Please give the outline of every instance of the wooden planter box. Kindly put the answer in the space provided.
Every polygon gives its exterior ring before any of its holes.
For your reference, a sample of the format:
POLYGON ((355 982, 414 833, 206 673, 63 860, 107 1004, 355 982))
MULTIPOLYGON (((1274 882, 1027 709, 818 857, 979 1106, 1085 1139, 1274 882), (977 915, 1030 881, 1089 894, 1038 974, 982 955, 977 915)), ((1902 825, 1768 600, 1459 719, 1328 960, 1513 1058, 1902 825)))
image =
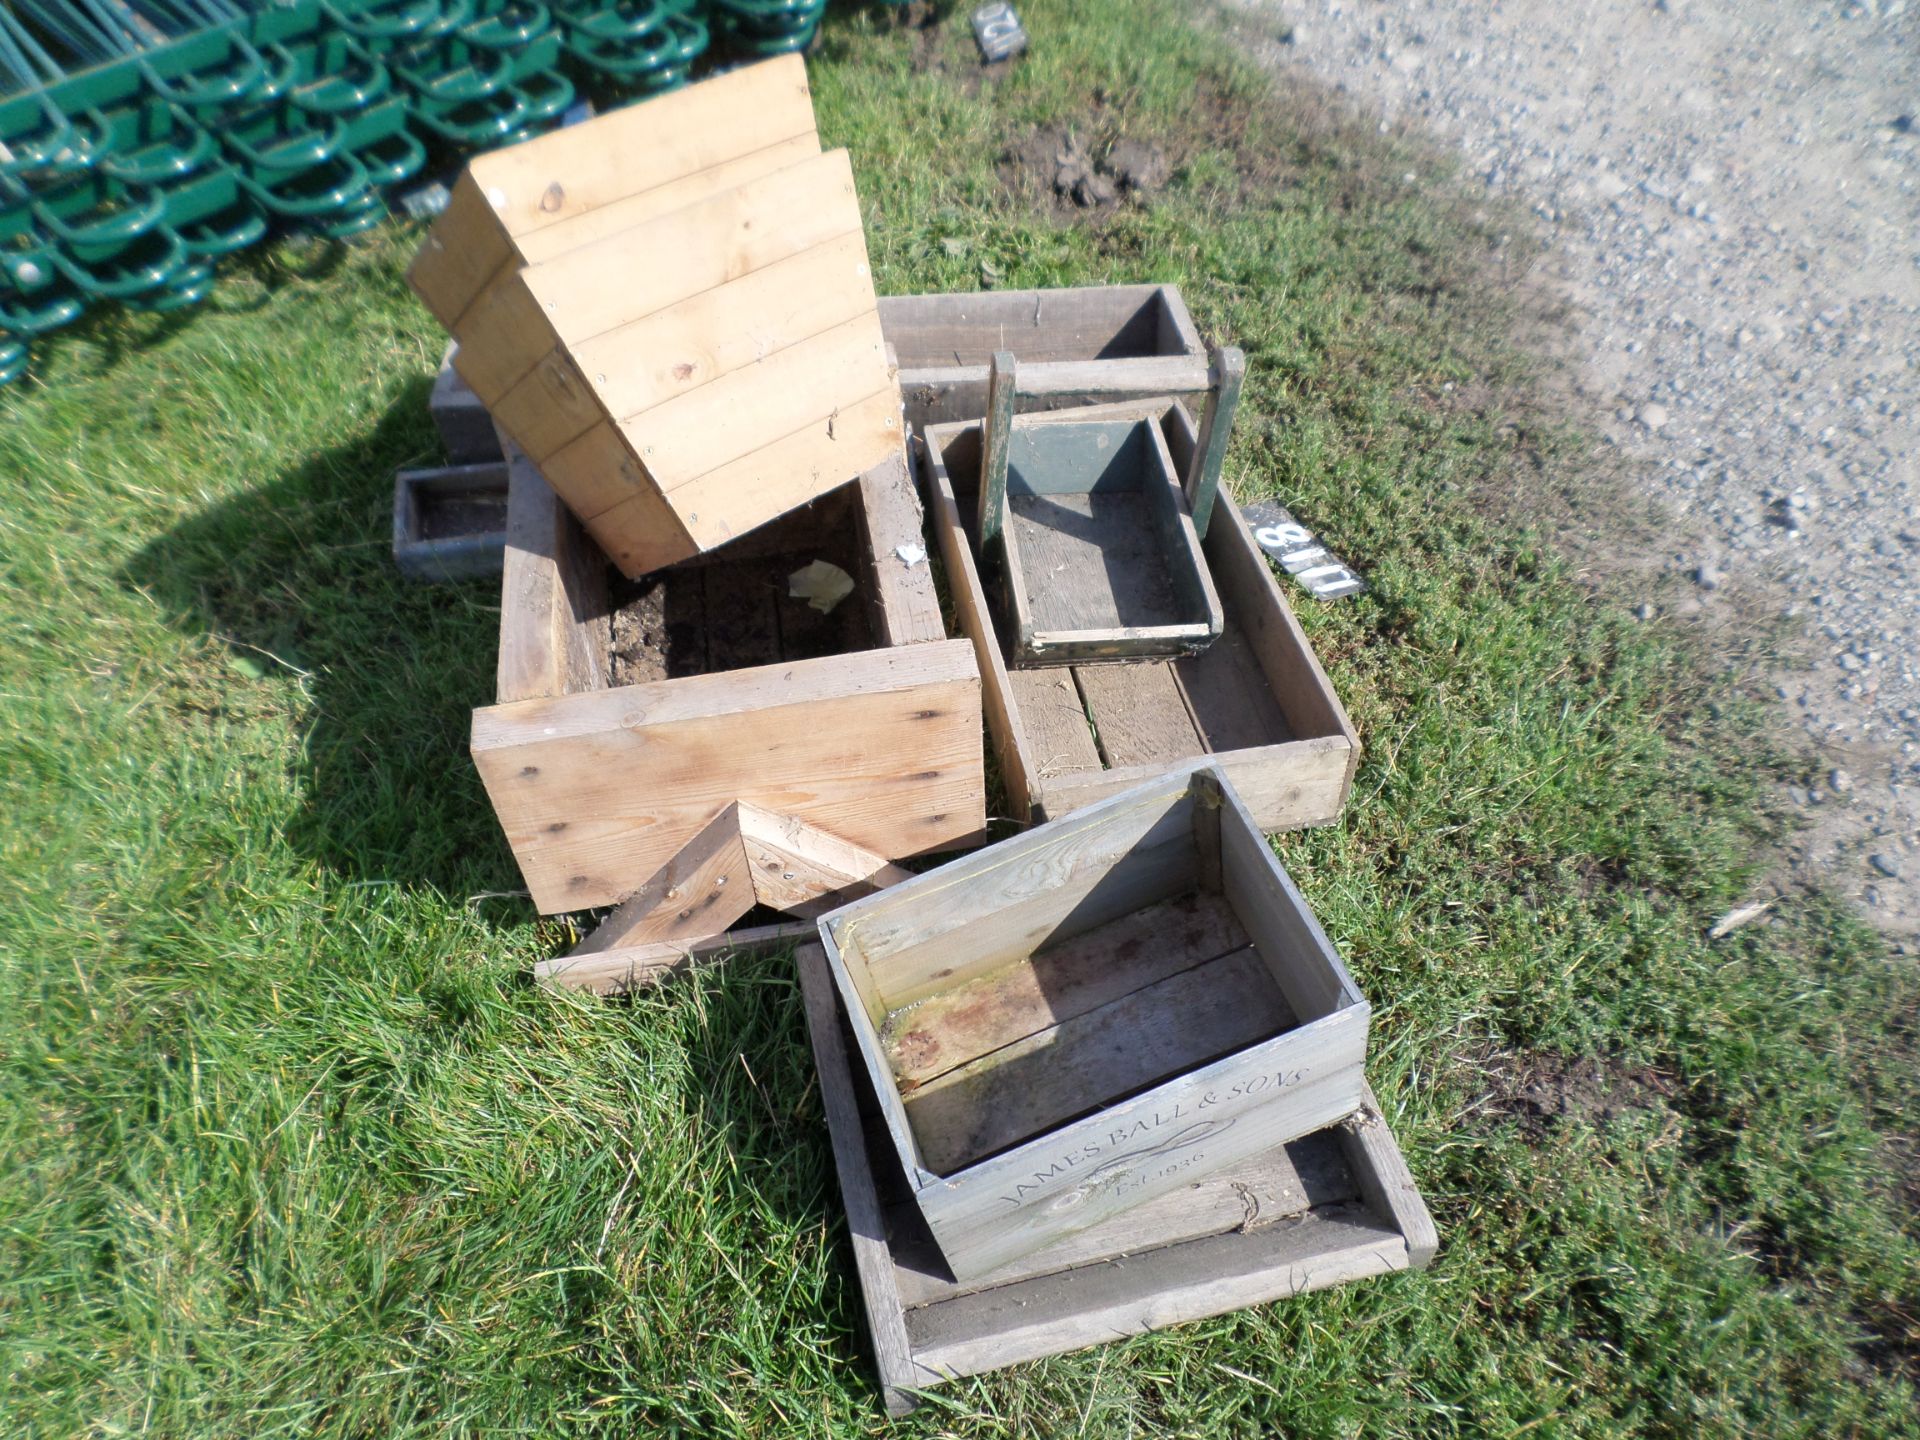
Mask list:
POLYGON ((978 419, 986 413, 989 361, 994 351, 1012 351, 1021 363, 1021 411, 1045 410, 1084 404, 1090 399, 1164 395, 1198 397, 1208 390, 1208 356, 1178 290, 1173 286, 1129 285, 880 298, 879 321, 900 365, 899 382, 910 426, 978 419))
POLYGON ((1349 1115, 1360 1105, 1370 1009, 1249 814, 1215 766, 1201 765, 1151 782, 831 912, 819 922, 823 944, 907 1183, 954 1276, 971 1280, 1165 1193, 1349 1115))
MULTIPOLYGON (((974 542, 981 430, 974 424, 926 432, 924 456, 933 521, 959 625, 974 640, 984 681, 987 718, 1011 812, 1017 818, 1054 818, 1203 755, 1216 757, 1262 828, 1270 831, 1329 823, 1343 808, 1360 752, 1357 736, 1237 507, 1222 484, 1202 549, 1223 610, 1223 634, 1201 655, 1174 661, 1032 670, 1009 669, 1004 611, 982 586, 974 542)), ((1159 423, 1177 472, 1185 472, 1197 442, 1196 427, 1183 405, 1162 408, 1159 423)), ((1134 411, 1131 405, 1073 411, 1074 419, 1134 411)), ((1028 416, 1023 424, 1053 424, 1053 416, 1028 416)))
POLYGON ((796 958, 866 1316, 886 1407, 897 1416, 913 1409, 919 1392, 942 1383, 1391 1271, 1427 1266, 1438 1245, 1433 1222, 1370 1092, 1362 1090, 1363 1109, 1340 1124, 1265 1151, 971 1281, 954 1280, 907 1189, 871 1087, 851 1051, 847 1019, 819 946, 805 946, 796 958))
POLYGON ((395 476, 393 555, 398 570, 409 580, 440 581, 472 578, 501 573, 507 513, 507 473, 505 464, 496 461, 426 470, 401 470, 395 476))
POLYGON ((509 450, 509 519, 495 704, 474 712, 471 751, 533 899, 543 914, 604 906, 626 899, 732 803, 742 799, 806 821, 889 859, 973 843, 985 830, 979 671, 969 641, 947 639, 926 561, 907 565, 896 547, 923 545, 919 505, 900 457, 737 545, 635 583, 622 581, 523 456, 509 450), (787 574, 824 557, 855 576, 857 591, 827 616, 786 595, 787 574))
POLYGON ((864 473, 902 445, 899 393, 881 333, 849 155, 820 152, 803 61, 790 55, 739 69, 471 160, 408 273, 414 290, 460 344, 453 363, 504 433, 530 458, 619 568, 634 577, 722 546, 864 473))

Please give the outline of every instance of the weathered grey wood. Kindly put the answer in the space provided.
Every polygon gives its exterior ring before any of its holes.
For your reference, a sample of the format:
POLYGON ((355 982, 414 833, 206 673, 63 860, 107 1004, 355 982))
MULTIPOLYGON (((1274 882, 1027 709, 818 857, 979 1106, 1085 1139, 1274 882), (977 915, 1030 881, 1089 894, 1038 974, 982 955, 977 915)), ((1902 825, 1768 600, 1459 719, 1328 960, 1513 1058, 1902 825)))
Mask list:
MULTIPOLYGON (((1007 673, 1007 685, 1017 702, 1025 733, 1020 742, 1031 756, 1031 773, 1041 781, 1074 774, 1100 774, 1104 766, 1072 668, 1053 667, 1044 669, 1014 670, 1007 673)), ((1133 667, 1102 667, 1118 671, 1133 667)))
POLYGON ((1124 665, 1090 665, 1077 668, 1075 675, 1098 737, 1099 751, 1106 766, 1113 768, 1174 763, 1207 753, 1185 704, 1172 667, 1167 661, 1124 665))
POLYGON ((1359 1183, 1347 1160, 1345 1126, 1313 1134, 1255 1157, 1240 1166, 1163 1195, 980 1278, 964 1282, 953 1279, 909 1196, 877 1176, 901 1303, 911 1310, 1040 1276, 1137 1255, 1208 1236, 1284 1222, 1318 1208, 1340 1205, 1360 1197, 1359 1183))
POLYGON ((1378 1101, 1369 1088, 1365 1095, 1363 1109, 1340 1126, 1339 1136, 1350 1169, 1364 1199, 1375 1213, 1388 1218, 1405 1237, 1412 1268, 1424 1268, 1438 1249, 1437 1230, 1403 1156, 1379 1110, 1378 1101))
POLYGON ((765 953, 811 940, 817 933, 814 924, 802 920, 770 925, 738 928, 721 935, 680 943, 652 943, 581 954, 571 954, 536 963, 530 973, 536 982, 558 989, 573 989, 601 995, 615 995, 658 982, 692 966, 716 961, 732 955, 765 953))
MULTIPOLYGON (((1050 945, 968 984, 890 1013, 881 1033, 888 1060, 903 1088, 916 1087, 1004 1046, 1083 1015, 1206 960, 1246 947, 1251 939, 1215 886, 1216 893, 1179 895, 1050 945)), ((1217 810, 1195 810, 1196 832, 1204 814, 1217 821, 1217 810)))
POLYGON ((948 1276, 895 1170, 869 1157, 889 1154, 877 1114, 862 1113, 866 1091, 844 1045, 831 978, 803 950, 798 965, 827 1117, 885 1404, 896 1415, 913 1408, 916 1391, 957 1378, 1386 1272, 1428 1263, 1432 1226, 1412 1185, 1372 1183, 1405 1167, 1369 1093, 1363 1090, 1364 1113, 1350 1133, 1326 1129, 1131 1209, 1118 1217, 969 1282, 948 1276), (1363 1197, 1380 1191, 1395 1196, 1391 1210, 1363 1197), (1409 1249, 1407 1227, 1422 1235, 1419 1250, 1409 1249))
MULTIPOLYGON (((1252 812, 1259 816, 1263 830, 1278 831, 1325 823, 1338 812, 1350 785, 1350 746, 1332 737, 1233 751, 1210 757, 1223 769, 1252 812)), ((1036 806, 1046 818, 1058 818, 1168 771, 1167 764, 1151 763, 1066 778, 1046 788, 1036 806)))
POLYGON ((1211 358, 1209 397, 1196 451, 1186 478, 1186 494, 1193 525, 1198 535, 1204 537, 1208 530, 1245 373, 1245 355, 1237 346, 1216 348, 1211 358))
POLYGON ((1006 523, 1008 474, 1014 405, 1018 390, 1017 362, 1011 353, 1000 350, 990 358, 987 413, 983 428, 979 518, 977 528, 982 557, 993 555, 992 545, 1001 537, 1006 523))
POLYGON ((1103 631, 1180 625, 1172 574, 1147 495, 1136 491, 1087 494, 1015 495, 1011 501, 1011 526, 1030 593, 1023 597, 1035 631, 1103 631))
POLYGON ((1249 931, 1295 1012, 1305 1021, 1359 1011, 1364 1021, 1367 1005, 1339 955, 1231 785, 1222 790, 1221 860, 1223 891, 1249 931))
POLYGON ((1204 343, 1176 286, 1159 287, 1155 308, 1156 336, 1159 350, 1164 354, 1201 355, 1205 350, 1204 343))
POLYGON ((1254 823, 1215 768, 1203 765, 1176 772, 826 916, 821 937, 903 1170, 955 1276, 976 1276, 1181 1184, 1342 1117, 1357 1106, 1369 1013, 1329 949, 1299 945, 1274 916, 1290 906, 1304 908, 1254 823), (1221 890, 1237 913, 1254 907, 1258 938, 1280 933, 1279 950, 1256 958, 1303 1024, 1278 1029, 1231 972, 1188 971, 1158 984, 1183 991, 1179 998, 1127 997, 919 1084, 903 1086, 882 1033, 890 1013, 973 984, 1055 942, 1209 880, 1215 847, 1197 844, 1193 814, 1202 805, 1219 809, 1221 890), (1303 1009, 1330 990, 1341 1003, 1303 1009))
POLYGON ((927 1168, 944 1176, 1051 1129, 1120 1095, 1151 1085, 1291 1027, 1292 1015, 1260 956, 1249 946, 1185 967, 1169 977, 1017 1041, 937 1078, 906 1096, 906 1109, 927 1168))
POLYGON ((1186 702, 1188 713, 1201 748, 1216 754, 1240 749, 1276 745, 1295 737, 1278 701, 1232 612, 1227 610, 1221 636, 1205 652, 1172 662, 1172 669, 1186 702))
POLYGON ((796 954, 810 1039, 821 1078, 822 1107, 827 1121, 873 1348, 888 1410, 900 1415, 913 1406, 903 1387, 912 1383, 913 1367, 900 1298, 895 1282, 880 1205, 868 1171, 860 1118, 850 1083, 851 1070, 842 1039, 836 994, 819 946, 806 944, 796 954))

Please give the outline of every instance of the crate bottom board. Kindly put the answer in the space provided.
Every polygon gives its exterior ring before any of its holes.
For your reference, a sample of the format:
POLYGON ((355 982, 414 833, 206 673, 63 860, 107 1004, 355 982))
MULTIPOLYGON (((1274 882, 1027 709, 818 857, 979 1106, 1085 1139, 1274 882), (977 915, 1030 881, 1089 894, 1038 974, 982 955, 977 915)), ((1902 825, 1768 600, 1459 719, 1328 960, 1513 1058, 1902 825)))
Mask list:
POLYGON ((818 946, 802 946, 797 963, 861 1288, 886 1407, 896 1415, 913 1409, 917 1392, 963 1376, 979 1374, 1357 1279, 1428 1264, 1437 1242, 1430 1217, 1369 1092, 1363 1116, 1277 1148, 1226 1173, 1161 1197, 969 1283, 954 1282, 905 1187, 869 1087, 850 1061, 844 1012, 818 946))
POLYGON ((1297 1026, 1297 1019, 1230 903, 1220 894, 1196 891, 1153 905, 1039 949, 968 984, 891 1012, 881 1026, 881 1038, 922 1157, 935 1174, 952 1174, 1101 1107, 1297 1026))

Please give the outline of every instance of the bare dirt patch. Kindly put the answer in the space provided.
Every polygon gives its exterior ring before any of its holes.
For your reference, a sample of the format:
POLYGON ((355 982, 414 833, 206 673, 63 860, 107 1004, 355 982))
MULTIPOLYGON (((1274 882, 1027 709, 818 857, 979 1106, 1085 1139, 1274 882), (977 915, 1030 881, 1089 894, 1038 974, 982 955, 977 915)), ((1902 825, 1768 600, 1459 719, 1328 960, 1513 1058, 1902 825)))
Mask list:
POLYGON ((1674 1080, 1649 1067, 1631 1066, 1595 1056, 1573 1059, 1548 1053, 1529 1053, 1493 1062, 1488 1071, 1493 1111, 1516 1118, 1530 1140, 1535 1140, 1568 1122, 1604 1124, 1629 1113, 1664 1106, 1677 1092, 1674 1080))

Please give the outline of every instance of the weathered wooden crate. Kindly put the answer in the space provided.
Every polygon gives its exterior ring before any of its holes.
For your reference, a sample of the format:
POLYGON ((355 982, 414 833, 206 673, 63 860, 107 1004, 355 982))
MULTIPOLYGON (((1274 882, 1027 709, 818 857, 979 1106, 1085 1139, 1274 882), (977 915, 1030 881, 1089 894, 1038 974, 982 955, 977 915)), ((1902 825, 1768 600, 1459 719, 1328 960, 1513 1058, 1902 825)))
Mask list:
POLYGON ((1370 1009, 1252 818, 1217 768, 1204 764, 1155 780, 831 912, 819 922, 823 943, 909 1187, 955 1277, 973 1279, 1178 1187, 1342 1118, 1359 1107, 1370 1009))
POLYGON ((1022 365, 1021 412, 1078 406, 1091 400, 1163 395, 1198 398, 1208 389, 1208 356, 1177 287, 1156 284, 881 297, 879 319, 900 363, 899 379, 909 425, 975 420, 987 412, 989 361, 995 351, 1012 351, 1022 365))
POLYGON ((897 548, 922 545, 920 507, 900 455, 822 500, 702 561, 628 583, 620 578, 523 456, 509 451, 509 515, 495 704, 475 711, 471 742, 474 759, 536 905, 545 913, 611 905, 629 896, 735 800, 798 817, 866 850, 894 858, 973 843, 985 830, 979 670, 969 641, 947 639, 925 559, 907 565, 897 548), (856 594, 825 616, 786 596, 786 575, 820 557, 840 563, 858 582, 856 594))
POLYGON ((439 581, 466 579, 500 573, 503 564, 507 503, 507 472, 504 463, 495 462, 396 472, 392 555, 401 574, 410 580, 439 581))
POLYGON ((847 1017, 819 946, 802 946, 796 957, 866 1316, 886 1408, 896 1416, 915 1408, 918 1393, 946 1382, 1363 1278, 1427 1266, 1438 1245, 1432 1220, 1372 1095, 1363 1089, 1361 1110, 1344 1122, 1265 1151, 971 1281, 954 1280, 912 1200, 867 1076, 851 1057, 847 1017))
MULTIPOLYGON (((1222 484, 1202 549, 1223 610, 1223 634, 1204 654, 1174 661, 1032 670, 1009 669, 1002 639, 1008 625, 999 596, 984 588, 975 555, 980 429, 976 423, 952 430, 930 427, 923 451, 932 515, 959 626, 974 640, 984 681, 986 713, 1012 815, 1055 818, 1195 758, 1210 754, 1221 764, 1260 825, 1268 831, 1324 824, 1336 818, 1345 802, 1361 749, 1356 734, 1231 496, 1222 484)), ((1158 405, 1158 423, 1178 471, 1187 469, 1198 443, 1197 428, 1183 404, 1158 405)), ((1069 412, 1079 418, 1136 413, 1130 404, 1069 412)))
POLYGON ((881 333, 850 161, 845 151, 820 154, 802 62, 791 56, 750 66, 473 160, 409 272, 411 285, 460 343, 453 364, 480 400, 622 571, 633 577, 721 546, 865 472, 901 446, 900 396, 881 333))

